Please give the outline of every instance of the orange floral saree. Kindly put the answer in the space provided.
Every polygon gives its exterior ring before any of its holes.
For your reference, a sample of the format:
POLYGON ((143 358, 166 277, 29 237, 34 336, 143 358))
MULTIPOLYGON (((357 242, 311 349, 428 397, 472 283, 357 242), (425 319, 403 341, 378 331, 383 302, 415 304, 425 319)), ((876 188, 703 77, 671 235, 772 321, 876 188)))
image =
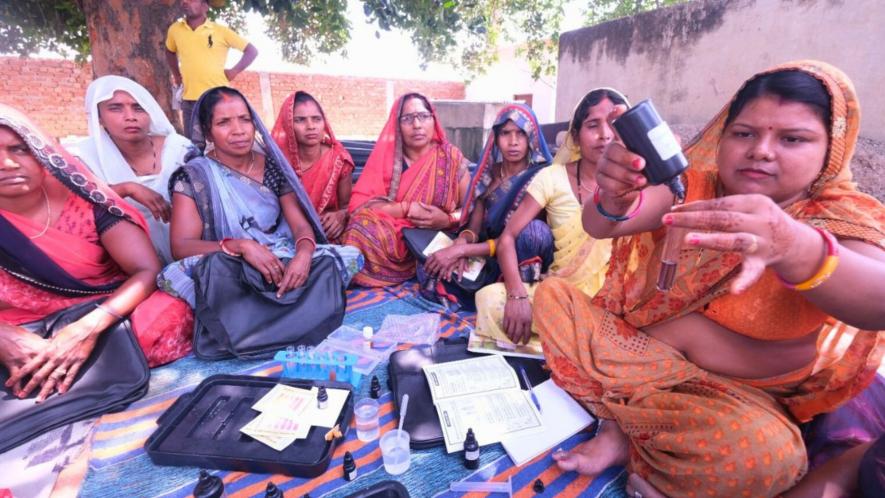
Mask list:
MULTIPOLYGON (((631 442, 630 467, 668 496, 770 496, 791 488, 805 473, 808 461, 797 423, 833 410, 860 392, 872 381, 885 351, 882 332, 857 330, 822 313, 799 293, 782 287, 770 270, 743 295, 728 295, 728 285, 740 268, 740 254, 684 250, 680 256, 675 286, 666 294, 655 289, 664 234, 661 230, 615 240, 606 284, 592 301, 560 280, 550 279, 536 293, 535 319, 555 381, 601 418, 616 420, 631 442), (641 328, 698 311, 735 332, 764 341, 803 337, 818 330, 817 358, 808 366, 773 379, 739 379, 704 371, 668 345, 645 334, 641 328)), ((848 165, 858 136, 859 106, 852 84, 839 70, 822 63, 809 61, 788 64, 768 70, 799 69, 822 81, 832 98, 830 148, 825 166, 809 189, 810 196, 786 208, 795 219, 827 229, 841 239, 860 240, 885 249, 885 208, 873 198, 854 190, 848 165)), ((716 152, 727 113, 727 105, 685 150, 691 166, 686 176, 689 200, 714 198, 717 192, 716 152)))

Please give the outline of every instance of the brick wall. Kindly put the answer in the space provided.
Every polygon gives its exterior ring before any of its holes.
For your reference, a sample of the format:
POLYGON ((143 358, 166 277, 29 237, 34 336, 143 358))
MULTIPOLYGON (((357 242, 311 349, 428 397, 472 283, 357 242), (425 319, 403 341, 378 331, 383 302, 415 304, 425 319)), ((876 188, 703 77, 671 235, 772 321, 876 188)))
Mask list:
MULTIPOLYGON (((460 100, 465 98, 465 85, 461 82, 443 82, 321 75, 317 74, 263 73, 248 71, 236 78, 233 85, 245 94, 270 129, 282 102, 290 92, 300 89, 313 94, 322 105, 336 135, 342 137, 375 138, 383 126, 389 113, 390 99, 408 91, 417 91, 432 99, 460 100), (272 108, 272 115, 264 110, 272 108)), ((48 132, 58 137, 88 134, 84 105, 85 91, 92 78, 92 71, 89 65, 80 65, 70 61, 43 59, 21 59, 17 57, 0 57, 0 101, 20 109, 48 132)))

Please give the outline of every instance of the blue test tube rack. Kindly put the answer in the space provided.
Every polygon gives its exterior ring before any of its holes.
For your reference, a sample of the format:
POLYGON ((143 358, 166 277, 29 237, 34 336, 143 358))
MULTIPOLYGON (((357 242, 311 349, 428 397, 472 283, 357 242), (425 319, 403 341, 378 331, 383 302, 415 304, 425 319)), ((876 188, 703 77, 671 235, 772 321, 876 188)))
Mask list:
POLYGON ((311 347, 307 348, 302 345, 297 350, 290 345, 286 350, 279 351, 274 355, 274 360, 280 362, 282 369, 282 377, 291 378, 317 380, 331 380, 333 372, 335 380, 352 384, 356 388, 361 383, 362 375, 353 369, 358 360, 356 355, 341 353, 317 352, 311 347))

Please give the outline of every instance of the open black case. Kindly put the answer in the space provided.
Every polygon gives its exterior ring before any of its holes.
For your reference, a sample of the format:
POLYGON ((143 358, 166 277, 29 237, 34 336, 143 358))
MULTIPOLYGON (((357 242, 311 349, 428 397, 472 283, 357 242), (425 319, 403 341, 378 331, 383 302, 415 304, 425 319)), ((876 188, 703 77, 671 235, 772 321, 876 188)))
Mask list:
MULTIPOLYGON (((466 359, 485 355, 468 352, 466 338, 442 339, 432 346, 424 345, 394 352, 390 357, 388 368, 389 383, 398 413, 403 394, 409 394, 409 403, 407 417, 403 424, 403 429, 411 435, 410 447, 414 449, 428 448, 444 444, 444 438, 439 419, 423 369, 424 365, 442 363, 466 359)), ((506 362, 516 369, 520 367, 524 368, 533 386, 549 379, 549 373, 544 370, 540 360, 509 356, 505 356, 506 362)), ((527 389, 522 379, 520 378, 521 388, 527 389)))
POLYGON ((315 477, 321 475, 328 467, 335 448, 342 438, 326 441, 324 437, 329 428, 312 427, 306 438, 297 440, 280 452, 239 431, 259 413, 250 407, 278 383, 306 389, 316 386, 350 391, 337 422, 342 433, 346 435, 353 413, 354 395, 350 384, 338 382, 228 375, 215 375, 204 380, 193 392, 181 396, 158 420, 159 427, 146 442, 145 449, 152 461, 160 465, 187 466, 261 473, 270 473, 301 477, 315 477))

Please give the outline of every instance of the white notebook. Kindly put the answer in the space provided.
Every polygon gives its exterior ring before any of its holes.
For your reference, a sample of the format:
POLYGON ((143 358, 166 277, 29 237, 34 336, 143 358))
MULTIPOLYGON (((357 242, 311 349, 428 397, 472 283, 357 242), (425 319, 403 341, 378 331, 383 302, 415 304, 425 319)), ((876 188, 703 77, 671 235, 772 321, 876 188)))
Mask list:
POLYGON ((596 419, 565 391, 559 387, 550 379, 533 388, 542 408, 541 415, 543 423, 543 431, 503 440, 502 445, 514 463, 519 466, 559 444, 588 426, 596 419))

